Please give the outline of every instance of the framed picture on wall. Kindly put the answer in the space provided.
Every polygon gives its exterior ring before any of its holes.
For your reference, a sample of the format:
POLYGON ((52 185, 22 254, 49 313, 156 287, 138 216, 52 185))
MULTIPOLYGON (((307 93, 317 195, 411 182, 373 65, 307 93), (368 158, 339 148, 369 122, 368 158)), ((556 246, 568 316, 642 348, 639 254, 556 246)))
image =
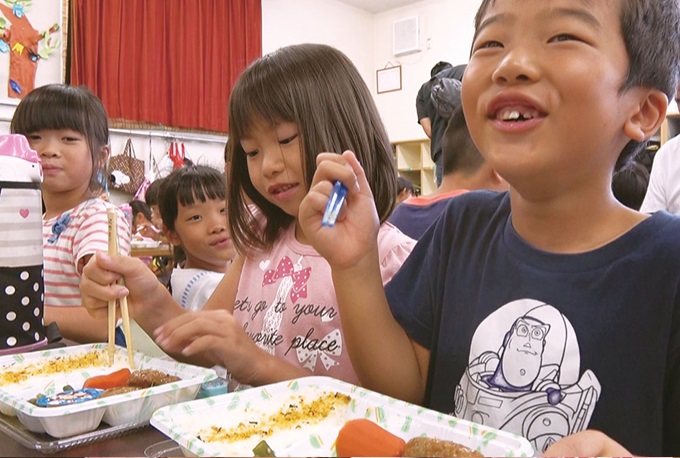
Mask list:
POLYGON ((376 72, 377 83, 376 85, 378 94, 389 92, 398 91, 402 89, 401 65, 397 65, 378 70, 376 72))

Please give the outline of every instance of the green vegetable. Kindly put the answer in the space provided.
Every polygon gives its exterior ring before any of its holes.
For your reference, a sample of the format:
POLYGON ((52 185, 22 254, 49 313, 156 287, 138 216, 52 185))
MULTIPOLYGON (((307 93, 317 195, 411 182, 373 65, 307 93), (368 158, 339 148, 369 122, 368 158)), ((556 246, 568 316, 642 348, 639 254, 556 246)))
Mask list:
POLYGON ((270 447, 265 440, 261 440, 253 449, 254 457, 275 457, 274 451, 270 447))
POLYGON ((71 385, 67 384, 68 385, 64 385, 62 391, 74 391, 74 389, 71 385))

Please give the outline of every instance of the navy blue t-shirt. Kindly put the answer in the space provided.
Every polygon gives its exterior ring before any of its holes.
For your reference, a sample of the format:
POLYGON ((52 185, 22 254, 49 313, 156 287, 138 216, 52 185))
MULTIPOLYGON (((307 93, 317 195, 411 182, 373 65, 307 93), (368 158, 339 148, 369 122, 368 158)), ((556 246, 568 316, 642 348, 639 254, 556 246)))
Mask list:
POLYGON ((389 218, 388 221, 400 229, 403 233, 416 240, 418 240, 433 223, 443 212, 448 203, 448 199, 441 199, 433 202, 427 205, 413 205, 406 201, 397 206, 389 218))
POLYGON ((508 194, 479 191, 452 198, 443 216, 425 233, 406 262, 385 289, 394 315, 411 338, 431 351, 426 398, 427 407, 519 434, 530 440, 539 454, 557 439, 588 428, 601 430, 636 454, 651 456, 680 454, 680 218, 658 212, 606 246, 581 254, 555 254, 535 249, 520 238, 512 226, 508 194))

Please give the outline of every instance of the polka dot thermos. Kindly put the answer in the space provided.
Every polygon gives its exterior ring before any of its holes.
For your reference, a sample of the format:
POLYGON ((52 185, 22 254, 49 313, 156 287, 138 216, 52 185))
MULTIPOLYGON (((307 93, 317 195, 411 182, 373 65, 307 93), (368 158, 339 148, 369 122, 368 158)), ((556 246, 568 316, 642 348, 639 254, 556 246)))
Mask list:
POLYGON ((43 277, 42 209, 40 188, 42 179, 42 173, 37 152, 30 149, 26 139, 21 135, 0 135, 0 355, 31 350, 45 345, 47 341, 43 318, 44 307, 43 302, 44 286, 43 277))

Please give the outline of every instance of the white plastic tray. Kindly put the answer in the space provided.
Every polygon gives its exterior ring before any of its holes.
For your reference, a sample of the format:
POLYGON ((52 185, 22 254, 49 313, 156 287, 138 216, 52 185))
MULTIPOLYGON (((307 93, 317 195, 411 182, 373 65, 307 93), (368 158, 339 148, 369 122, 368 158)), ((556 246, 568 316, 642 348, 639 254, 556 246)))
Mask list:
POLYGON ((317 425, 300 429, 277 431, 265 438, 277 456, 336 456, 335 441, 339 430, 346 421, 357 418, 368 418, 392 433, 406 440, 421 436, 432 437, 456 442, 478 451, 486 456, 533 456, 534 450, 525 438, 495 429, 473 423, 398 400, 328 377, 308 377, 295 380, 164 407, 155 412, 150 421, 153 426, 179 444, 186 456, 252 456, 252 446, 262 438, 256 437, 236 443, 204 442, 197 436, 208 427, 217 426, 227 429, 254 418, 258 418, 277 411, 293 397, 315 399, 322 393, 337 392, 349 395, 351 400, 348 406, 334 418, 317 425))
POLYGON ((30 376, 24 380, 10 384, 0 384, 0 412, 6 415, 16 415, 20 422, 31 432, 48 434, 59 439, 89 432, 98 428, 102 422, 112 426, 145 424, 156 409, 166 405, 194 399, 202 383, 216 378, 214 370, 147 356, 140 353, 135 354, 135 369, 155 369, 168 374, 178 376, 181 380, 171 383, 134 391, 124 394, 66 406, 44 408, 27 402, 39 393, 51 395, 62 391, 64 385, 70 385, 76 389, 81 388, 85 380, 90 377, 109 373, 127 366, 127 349, 117 347, 113 366, 109 367, 106 361, 106 344, 89 344, 37 352, 25 353, 0 357, 0 371, 7 372, 25 368, 29 370, 30 376), (103 363, 62 372, 42 370, 49 364, 60 359, 86 354, 93 352, 104 352, 103 363))

